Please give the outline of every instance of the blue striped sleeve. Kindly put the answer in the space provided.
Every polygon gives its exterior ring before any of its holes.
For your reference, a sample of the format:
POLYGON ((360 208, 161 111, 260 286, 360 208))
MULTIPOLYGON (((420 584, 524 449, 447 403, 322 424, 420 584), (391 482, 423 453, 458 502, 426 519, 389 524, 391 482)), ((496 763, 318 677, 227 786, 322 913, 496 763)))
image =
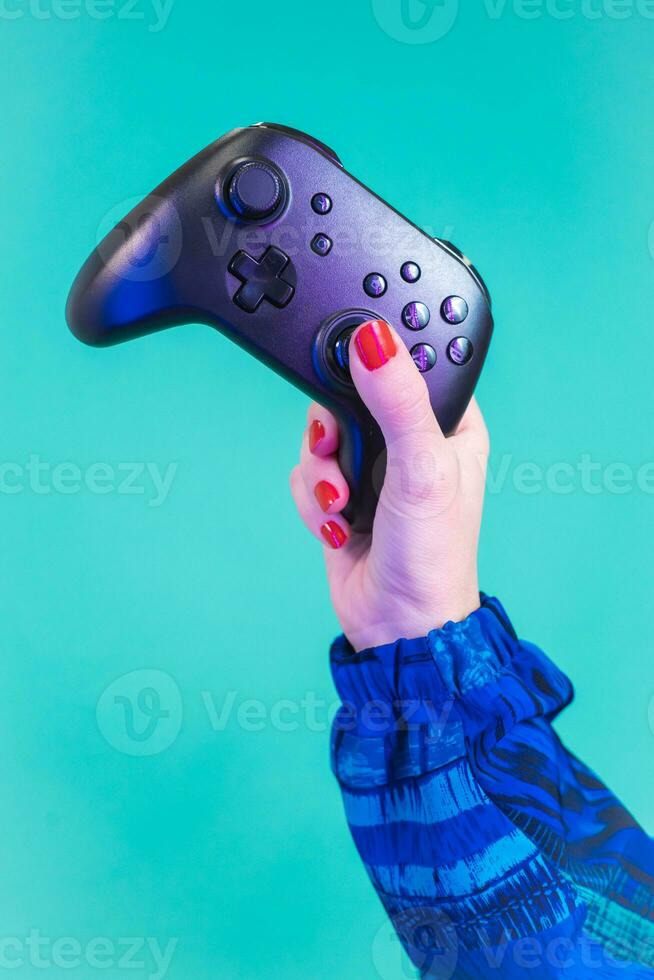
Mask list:
POLYGON ((422 977, 463 978, 629 978, 654 977, 654 843, 595 775, 563 748, 550 723, 573 698, 570 682, 536 646, 519 641, 499 601, 483 596, 480 608, 461 624, 450 623, 426 636, 356 653, 343 636, 336 640, 331 651, 332 672, 342 703, 332 729, 332 767, 341 787, 347 819, 360 857, 411 961, 422 977))

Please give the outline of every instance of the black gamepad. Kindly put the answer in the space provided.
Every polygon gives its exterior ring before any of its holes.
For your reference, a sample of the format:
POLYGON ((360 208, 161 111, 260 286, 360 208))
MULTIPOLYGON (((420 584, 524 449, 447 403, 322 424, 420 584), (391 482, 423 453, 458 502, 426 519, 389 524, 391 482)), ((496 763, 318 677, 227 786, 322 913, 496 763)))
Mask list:
POLYGON ((190 160, 136 207, 95 249, 74 281, 65 311, 72 333, 85 342, 102 347, 188 321, 211 324, 337 415, 341 430, 340 463, 351 490, 345 515, 356 531, 367 532, 371 528, 385 466, 383 437, 348 378, 348 339, 355 326, 369 319, 385 319, 396 327, 424 375, 437 419, 447 435, 453 431, 464 413, 484 363, 493 328, 489 294, 478 272, 453 245, 426 235, 344 170, 335 152, 302 132, 275 124, 263 123, 231 131, 190 160))

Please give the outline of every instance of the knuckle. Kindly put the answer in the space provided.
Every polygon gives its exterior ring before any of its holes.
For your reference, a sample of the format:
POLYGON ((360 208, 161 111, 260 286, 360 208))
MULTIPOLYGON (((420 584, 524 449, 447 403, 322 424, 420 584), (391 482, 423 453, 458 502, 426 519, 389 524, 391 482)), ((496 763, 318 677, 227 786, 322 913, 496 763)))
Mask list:
POLYGON ((430 440, 412 438, 395 442, 390 446, 384 488, 386 495, 393 509, 407 515, 419 512, 431 517, 444 512, 455 497, 460 479, 458 464, 455 454, 440 449, 430 440))
POLYGON ((388 421, 398 427, 423 427, 433 423, 433 410, 430 403, 427 390, 425 384, 406 384, 395 390, 386 407, 385 413, 388 421))

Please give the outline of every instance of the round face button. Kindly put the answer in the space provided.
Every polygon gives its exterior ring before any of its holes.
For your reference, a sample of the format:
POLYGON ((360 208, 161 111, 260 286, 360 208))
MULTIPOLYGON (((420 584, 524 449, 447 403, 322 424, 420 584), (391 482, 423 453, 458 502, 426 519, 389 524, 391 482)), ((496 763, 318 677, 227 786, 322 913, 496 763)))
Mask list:
POLYGON ((332 248, 332 242, 329 237, 323 234, 317 234, 311 242, 311 249, 317 254, 321 256, 326 256, 332 248))
POLYGON ((281 177, 271 165, 257 161, 251 161, 240 165, 230 180, 228 192, 229 203, 236 214, 248 220, 255 220, 268 217, 275 212, 282 201, 284 193, 281 177))
POLYGON ((418 302, 413 302, 406 305, 402 312, 402 320, 406 327, 413 330, 419 330, 425 328, 429 322, 430 318, 430 312, 428 308, 424 303, 418 302))
POLYGON ((400 271, 403 280, 409 283, 414 283, 419 280, 421 273, 421 269, 417 263, 410 261, 403 264, 400 271))
POLYGON ((448 346, 447 351, 449 359, 456 365, 464 365, 469 362, 473 354, 473 346, 470 340, 465 337, 459 337, 452 340, 448 346))
POLYGON ((441 312, 443 319, 452 324, 458 324, 464 321, 468 314, 468 307, 467 303, 462 297, 456 296, 450 296, 444 300, 441 308, 441 312))
POLYGON ((410 352, 415 364, 422 374, 428 371, 435 365, 437 358, 436 352, 433 347, 425 343, 420 343, 413 346, 410 352))
POLYGON ((332 205, 331 197, 324 193, 317 193, 312 197, 311 204, 312 208, 317 214, 324 215, 330 212, 332 205))
POLYGON ((385 279, 381 274, 375 273, 371 273, 365 277, 363 284, 364 289, 368 296, 373 297, 380 297, 386 292, 387 284, 385 279))

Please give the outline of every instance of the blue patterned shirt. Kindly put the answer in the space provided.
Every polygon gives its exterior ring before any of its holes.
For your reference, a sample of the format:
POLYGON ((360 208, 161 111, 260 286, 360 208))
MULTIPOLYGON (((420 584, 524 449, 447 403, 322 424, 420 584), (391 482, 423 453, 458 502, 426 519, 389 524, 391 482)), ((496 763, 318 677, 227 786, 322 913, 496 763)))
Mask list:
POLYGON ((363 863, 406 951, 422 977, 480 980, 487 978, 654 978, 654 843, 595 774, 563 747, 551 725, 552 719, 573 699, 571 683, 537 647, 518 639, 499 601, 483 596, 481 608, 460 624, 449 623, 426 636, 356 653, 343 636, 336 640, 331 651, 332 672, 342 703, 332 731, 332 766, 341 786, 349 827, 363 863))

